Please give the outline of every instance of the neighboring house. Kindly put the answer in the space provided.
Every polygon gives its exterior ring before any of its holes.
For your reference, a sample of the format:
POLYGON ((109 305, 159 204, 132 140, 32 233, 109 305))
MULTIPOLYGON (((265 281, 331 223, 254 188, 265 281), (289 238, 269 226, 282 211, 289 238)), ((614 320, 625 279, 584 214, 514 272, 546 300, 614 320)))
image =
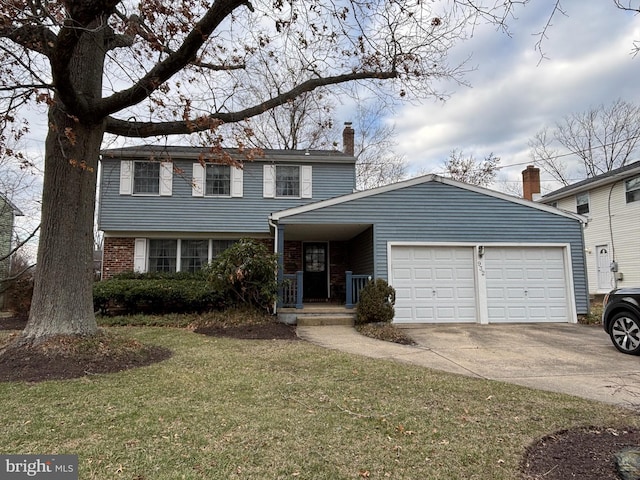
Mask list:
POLYGON ((542 197, 539 201, 569 212, 575 212, 584 216, 588 219, 584 229, 585 249, 590 295, 603 294, 616 287, 627 286, 640 286, 640 160, 620 168, 557 190, 542 197))
MULTIPOLYGON (((359 289, 368 278, 385 278, 397 291, 395 322, 575 322, 578 314, 588 313, 588 296, 584 261, 581 216, 433 175, 429 175, 362 192, 355 192, 355 160, 353 156, 353 129, 345 129, 345 153, 330 151, 267 151, 240 170, 210 163, 203 167, 199 160, 202 150, 185 147, 138 147, 104 151, 102 156, 98 223, 104 234, 103 279, 126 270, 153 271, 196 270, 242 236, 259 239, 279 254, 278 278, 283 286, 279 305, 303 308, 313 302, 356 303, 359 289)), ((225 153, 241 158, 230 150, 225 153)))
POLYGON ((3 282, 9 276, 11 265, 11 257, 8 256, 12 250, 13 244, 12 242, 15 219, 16 216, 21 216, 24 214, 14 205, 4 195, 0 194, 0 309, 4 308, 5 305, 4 290, 6 286, 3 282))

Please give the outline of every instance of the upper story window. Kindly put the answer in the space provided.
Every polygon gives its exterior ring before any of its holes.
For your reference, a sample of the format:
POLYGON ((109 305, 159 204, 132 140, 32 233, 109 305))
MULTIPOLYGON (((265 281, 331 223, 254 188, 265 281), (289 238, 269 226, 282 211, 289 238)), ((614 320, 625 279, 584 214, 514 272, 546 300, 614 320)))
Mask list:
POLYGON ((160 176, 160 163, 156 162, 134 162, 133 189, 133 194, 159 194, 160 176))
POLYGON ((276 197, 300 197, 300 166, 276 166, 276 197))
POLYGON ((230 167, 227 165, 206 165, 206 172, 205 180, 206 190, 206 195, 217 196, 229 196, 231 191, 231 180, 230 167))
POLYGON ((629 203, 640 201, 640 176, 628 180, 625 182, 626 198, 626 202, 629 203))
POLYGON ((587 192, 576 195, 576 205, 578 214, 585 214, 589 213, 589 196, 588 192, 587 192))
POLYGON ((209 196, 222 197, 243 197, 243 169, 226 165, 193 163, 192 196, 197 197, 209 196))
POLYGON ((271 165, 264 165, 264 173, 263 196, 266 198, 312 198, 312 166, 271 165))
POLYGON ((120 161, 120 184, 119 193, 122 195, 153 195, 168 196, 172 195, 173 169, 173 164, 169 162, 143 161, 120 161))

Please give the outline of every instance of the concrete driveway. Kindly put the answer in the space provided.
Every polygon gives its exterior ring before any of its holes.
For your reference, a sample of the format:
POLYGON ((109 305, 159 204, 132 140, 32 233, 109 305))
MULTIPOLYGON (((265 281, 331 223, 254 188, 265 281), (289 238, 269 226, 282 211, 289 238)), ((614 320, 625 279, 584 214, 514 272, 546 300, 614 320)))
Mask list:
POLYGON ((640 407, 640 358, 619 353, 600 326, 589 326, 574 324, 519 324, 497 325, 458 324, 436 325, 397 325, 417 342, 418 346, 404 346, 375 340, 359 335, 353 328, 341 326, 311 327, 299 327, 298 332, 301 337, 327 347, 378 358, 387 358, 478 378, 497 380, 539 389, 569 394, 589 399, 631 407, 640 407))

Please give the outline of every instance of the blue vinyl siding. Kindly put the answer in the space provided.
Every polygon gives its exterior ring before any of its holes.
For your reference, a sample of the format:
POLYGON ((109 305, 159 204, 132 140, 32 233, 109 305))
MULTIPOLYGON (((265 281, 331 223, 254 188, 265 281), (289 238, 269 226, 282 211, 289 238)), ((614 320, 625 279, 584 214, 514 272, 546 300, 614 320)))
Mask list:
MULTIPOLYGON (((120 159, 102 159, 98 224, 100 230, 112 232, 125 231, 149 232, 269 233, 268 216, 273 212, 353 192, 355 181, 355 171, 353 162, 312 163, 313 199, 285 199, 263 198, 263 162, 245 163, 243 177, 244 189, 242 198, 192 197, 192 171, 194 161, 184 161, 174 160, 174 167, 183 173, 173 173, 173 194, 167 197, 151 196, 119 195, 120 159)), ((304 161, 294 162, 289 164, 304 165, 304 161)))
POLYGON ((387 243, 393 241, 465 243, 569 243, 571 247, 575 294, 578 313, 586 313, 588 309, 588 294, 582 233, 582 226, 579 221, 524 205, 450 185, 432 181, 373 195, 303 213, 282 218, 279 223, 285 226, 285 235, 287 224, 329 224, 352 223, 356 218, 358 223, 370 223, 374 226, 375 276, 387 279, 387 243))

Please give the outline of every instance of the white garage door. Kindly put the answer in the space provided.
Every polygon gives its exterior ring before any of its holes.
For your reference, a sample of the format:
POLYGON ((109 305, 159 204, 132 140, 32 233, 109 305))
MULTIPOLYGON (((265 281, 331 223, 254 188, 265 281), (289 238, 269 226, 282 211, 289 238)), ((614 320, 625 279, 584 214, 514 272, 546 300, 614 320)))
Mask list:
POLYGON ((565 271, 564 249, 556 247, 486 247, 484 259, 485 263, 488 315, 489 323, 506 322, 569 322, 569 310, 565 271))
POLYGON ((394 321, 400 323, 435 323, 458 322, 477 322, 476 307, 473 251, 472 247, 392 246, 391 251, 391 282, 396 290, 395 316, 394 321))
POLYGON ((482 257, 474 258, 475 247, 392 245, 390 252, 390 282, 396 290, 395 323, 441 323, 464 322, 514 323, 529 322, 570 322, 573 309, 569 302, 574 301, 568 291, 568 273, 565 268, 564 247, 484 246, 482 257))

